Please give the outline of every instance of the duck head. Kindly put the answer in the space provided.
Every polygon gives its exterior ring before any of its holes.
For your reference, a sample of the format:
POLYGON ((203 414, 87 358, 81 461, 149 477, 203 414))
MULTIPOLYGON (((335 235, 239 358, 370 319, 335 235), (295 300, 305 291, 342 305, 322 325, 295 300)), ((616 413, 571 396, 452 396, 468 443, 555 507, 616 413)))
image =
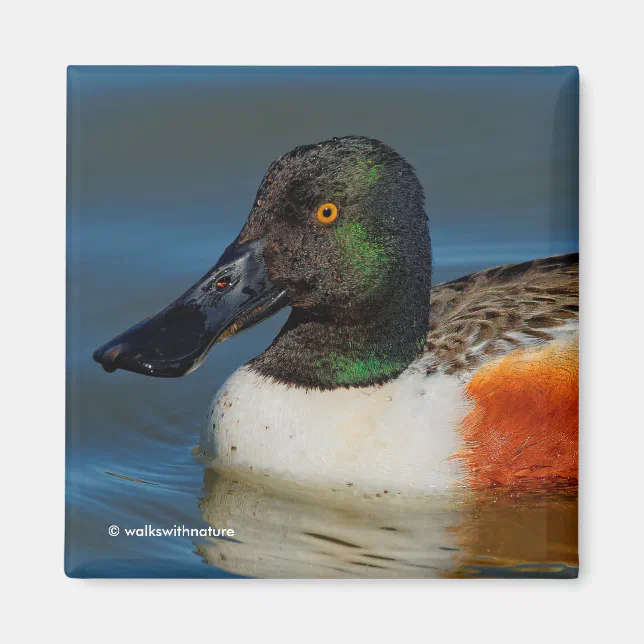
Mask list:
POLYGON ((288 321, 270 348, 253 361, 257 370, 281 380, 317 387, 364 385, 387 380, 401 372, 421 350, 428 328, 431 257, 423 190, 411 165, 385 143, 364 137, 350 136, 296 148, 273 162, 264 176, 252 208, 240 234, 206 275, 163 311, 129 329, 98 349, 93 356, 107 371, 122 369, 157 377, 179 377, 199 367, 214 344, 255 325, 289 304, 293 309, 288 321))

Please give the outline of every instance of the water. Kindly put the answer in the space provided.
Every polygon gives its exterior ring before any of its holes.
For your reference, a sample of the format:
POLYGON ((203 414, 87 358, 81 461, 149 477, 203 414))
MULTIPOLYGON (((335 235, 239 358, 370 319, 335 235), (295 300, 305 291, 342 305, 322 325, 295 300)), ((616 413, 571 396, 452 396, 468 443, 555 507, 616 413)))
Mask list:
POLYGON ((217 346, 203 367, 181 380, 158 380, 120 371, 109 375, 91 360, 94 349, 129 326, 162 309, 206 272, 241 228, 264 171, 274 157, 297 145, 352 133, 377 137, 393 145, 413 163, 426 190, 434 250, 436 283, 492 266, 577 250, 576 148, 576 86, 567 70, 489 72, 316 70, 131 70, 73 70, 70 76, 68 249, 66 571, 77 576, 216 577, 239 576, 574 576, 576 572, 576 492, 572 490, 535 495, 522 492, 451 493, 420 500, 361 496, 353 490, 315 491, 207 470, 192 454, 209 401, 227 376, 270 344, 289 313, 285 311, 241 336, 217 346), (145 527, 205 529, 210 525, 235 529, 234 540, 189 537, 127 537, 124 530, 145 527), (118 537, 108 534, 112 524, 122 529, 118 537))

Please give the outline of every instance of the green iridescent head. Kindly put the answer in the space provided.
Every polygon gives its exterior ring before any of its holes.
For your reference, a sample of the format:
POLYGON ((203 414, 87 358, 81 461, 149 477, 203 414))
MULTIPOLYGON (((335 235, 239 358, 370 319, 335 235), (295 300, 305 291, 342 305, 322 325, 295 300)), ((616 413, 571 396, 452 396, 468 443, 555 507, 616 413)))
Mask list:
POLYGON ((397 297, 414 282, 425 282, 428 292, 431 272, 429 235, 422 188, 411 165, 390 147, 374 139, 351 136, 297 148, 273 162, 263 180, 254 205, 241 236, 242 240, 264 239, 264 255, 270 279, 285 286, 289 303, 295 308, 332 311, 341 316, 359 315, 381 306, 384 298, 397 297))
POLYGON ((158 377, 178 377, 197 369, 214 345, 263 320, 288 304, 294 310, 273 344, 251 363, 263 374, 297 386, 325 388, 363 386, 385 382, 401 373, 422 349, 428 331, 431 272, 430 242, 422 188, 410 164, 390 147, 374 139, 352 136, 297 148, 276 160, 268 169, 242 232, 205 276, 168 307, 99 347, 94 356, 108 371, 123 369, 158 377))

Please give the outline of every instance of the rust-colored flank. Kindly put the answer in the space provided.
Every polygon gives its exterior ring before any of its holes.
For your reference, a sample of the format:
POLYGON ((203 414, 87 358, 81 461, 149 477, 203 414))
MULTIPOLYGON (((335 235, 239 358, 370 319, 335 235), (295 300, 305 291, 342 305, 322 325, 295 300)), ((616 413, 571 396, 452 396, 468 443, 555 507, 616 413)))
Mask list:
POLYGON ((578 474, 578 341, 554 342, 540 349, 519 349, 504 357, 490 362, 478 370, 466 388, 473 407, 461 425, 461 431, 466 442, 466 448, 458 457, 464 459, 467 468, 469 481, 473 487, 551 482, 556 483, 576 483, 578 474))

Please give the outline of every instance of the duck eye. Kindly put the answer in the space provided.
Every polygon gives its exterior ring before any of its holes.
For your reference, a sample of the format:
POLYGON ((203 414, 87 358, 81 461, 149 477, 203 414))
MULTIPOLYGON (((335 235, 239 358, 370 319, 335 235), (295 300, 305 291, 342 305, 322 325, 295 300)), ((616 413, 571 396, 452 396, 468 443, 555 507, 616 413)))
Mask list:
POLYGON ((326 225, 330 224, 337 218, 338 214, 338 209, 336 205, 332 203, 328 202, 320 206, 317 212, 317 220, 322 223, 326 225))

